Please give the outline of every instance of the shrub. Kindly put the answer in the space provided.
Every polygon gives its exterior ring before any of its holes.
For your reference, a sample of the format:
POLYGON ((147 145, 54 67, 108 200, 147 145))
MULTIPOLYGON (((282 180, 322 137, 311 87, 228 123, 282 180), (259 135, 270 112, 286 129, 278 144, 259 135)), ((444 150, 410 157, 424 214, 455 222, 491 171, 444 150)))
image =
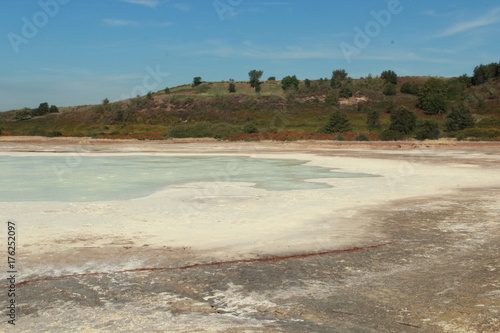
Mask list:
POLYGON ((331 80, 331 84, 330 82, 332 88, 336 88, 340 87, 343 81, 347 79, 348 74, 347 73, 344 69, 340 69, 342 70, 337 70, 333 71, 331 80))
POLYGON ((384 141, 395 141, 400 140, 405 138, 405 135, 402 133, 401 132, 388 129, 384 131, 383 131, 380 136, 380 139, 384 141))
POLYGON ((446 112, 446 101, 445 99, 447 91, 446 85, 444 81, 436 78, 431 78, 425 82, 419 90, 419 97, 417 107, 427 112, 425 114, 442 114, 446 112))
POLYGON ((242 134, 242 131, 240 127, 226 123, 219 123, 197 122, 198 123, 176 125, 170 128, 166 134, 166 136, 174 138, 201 138, 205 137, 218 138, 223 138, 240 134, 242 134))
POLYGON ((369 138, 367 134, 363 133, 359 133, 356 137, 355 140, 358 141, 369 141, 369 138))
POLYGON ((390 118, 391 122, 389 130, 398 132, 404 135, 409 135, 414 131, 416 124, 417 117, 414 112, 404 107, 400 107, 395 110, 391 112, 390 118))
POLYGON ((463 104, 459 104, 452 107, 452 111, 447 115, 446 120, 446 127, 447 131, 456 131, 461 130, 472 127, 475 125, 474 119, 469 109, 463 104))
POLYGON ((339 104, 339 98, 337 94, 335 93, 329 93, 331 94, 327 94, 325 98, 325 104, 331 106, 338 106, 339 104))
POLYGON ((407 82, 402 85, 400 90, 402 94, 403 93, 407 94, 418 95, 419 93, 419 84, 415 82, 407 82))
POLYGON ((296 89, 294 90, 298 89, 299 83, 299 81, 295 75, 293 76, 287 76, 282 79, 282 89, 285 91, 291 88, 296 89))
POLYGON ((165 94, 170 94, 170 88, 168 87, 167 86, 164 90, 165 94))
POLYGON ((397 84, 397 75, 394 71, 390 70, 386 70, 388 71, 383 71, 381 74, 381 78, 387 82, 387 83, 391 83, 395 85, 397 84))
POLYGON ((349 98, 353 96, 353 94, 352 87, 349 85, 345 85, 340 88, 339 95, 340 98, 349 98))
POLYGON ((254 123, 250 123, 246 125, 245 125, 243 129, 243 132, 248 134, 253 133, 258 133, 258 130, 255 124, 254 123))
POLYGON ((389 96, 396 95, 396 85, 392 83, 386 83, 384 87, 384 89, 383 94, 389 96))
POLYGON ((351 126, 347 117, 345 114, 337 110, 336 110, 332 112, 332 113, 327 124, 323 129, 323 133, 339 133, 346 132, 351 130, 351 126))
POLYGON ((236 93, 236 87, 234 81, 231 81, 228 87, 229 94, 230 93, 236 93))
POLYGON ((380 128, 380 112, 376 110, 372 110, 368 112, 366 125, 369 130, 376 130, 380 128))
POLYGON ((193 86, 195 86, 195 87, 200 85, 202 82, 202 78, 200 77, 194 77, 193 80, 193 86))
POLYGON ((276 81, 276 77, 274 76, 269 77, 267 80, 270 81, 276 81))
POLYGON ((433 139, 439 139, 440 135, 440 128, 439 123, 433 120, 425 120, 418 122, 415 131, 416 135, 416 139, 420 140, 433 139))

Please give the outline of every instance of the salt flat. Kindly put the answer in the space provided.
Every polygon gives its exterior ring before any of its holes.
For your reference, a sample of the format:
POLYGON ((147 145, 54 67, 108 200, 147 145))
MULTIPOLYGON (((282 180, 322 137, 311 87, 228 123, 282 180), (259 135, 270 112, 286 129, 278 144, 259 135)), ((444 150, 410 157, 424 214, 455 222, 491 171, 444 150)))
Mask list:
MULTIPOLYGON (((228 166, 227 181, 190 183, 171 186, 144 197, 119 201, 75 202, 0 202, 3 219, 17 222, 20 241, 18 246, 19 280, 28 282, 18 292, 31 295, 33 288, 50 291, 54 288, 79 294, 77 285, 95 285, 91 289, 106 299, 116 289, 135 294, 126 284, 143 285, 167 278, 163 290, 160 284, 142 296, 147 308, 156 303, 151 319, 151 329, 164 329, 172 331, 195 331, 204 319, 211 323, 206 331, 220 332, 249 329, 298 332, 314 326, 314 332, 324 323, 326 331, 340 322, 369 330, 369 323, 322 312, 316 307, 339 302, 324 297, 342 289, 357 304, 356 285, 379 298, 391 296, 391 283, 373 289, 368 282, 398 277, 445 260, 438 255, 452 255, 451 249, 457 246, 463 256, 498 237, 498 190, 500 186, 498 162, 499 146, 487 144, 476 150, 468 146, 417 147, 402 143, 403 147, 336 146, 325 142, 283 143, 231 143, 211 141, 174 142, 96 141, 87 139, 26 141, 13 139, 0 142, 3 155, 62 154, 87 156, 125 154, 177 155, 196 154, 238 155, 252 157, 308 160, 308 164, 345 171, 378 175, 370 178, 334 178, 313 180, 330 184, 330 188, 287 191, 270 191, 254 187, 252 183, 231 183, 231 172, 237 172, 238 165, 228 166), (396 254, 374 249, 381 256, 354 260, 355 254, 317 256, 314 260, 295 259, 256 264, 266 277, 250 272, 253 259, 365 247, 384 243, 396 254), (147 270, 238 260, 242 262, 180 272, 147 270), (209 271, 220 277, 216 287, 203 284, 209 271), (445 221, 461 210, 466 218, 451 226, 445 221), (407 229, 418 226, 422 231, 431 228, 435 232, 425 237, 407 229), (263 291, 262 278, 275 288, 263 291), (428 248, 416 250, 423 241, 430 242, 428 248), (145 269, 140 273, 118 273, 135 269, 145 269), (159 319, 168 314, 171 325, 159 319), (386 275, 374 272, 386 266, 386 275), (304 311, 295 311, 299 301, 304 311), (477 209, 479 196, 484 198, 477 209), (475 207, 476 216, 467 204, 475 207), (470 237, 457 241, 467 233, 470 237), (90 276, 79 274, 100 273, 90 276)), ((112 300, 87 303, 62 297, 57 301, 83 311, 69 321, 74 325, 101 330, 96 323, 107 316, 127 316, 129 305, 142 309, 131 295, 120 310, 112 300), (92 324, 85 312, 88 307, 99 307, 98 321, 92 324)), ((482 326, 491 309, 498 311, 498 290, 493 287, 476 298, 496 304, 478 314, 476 322, 466 324, 456 312, 454 318, 427 318, 422 314, 425 301, 417 302, 419 314, 404 319, 435 332, 482 326)), ((48 299, 36 297, 31 300, 23 297, 19 324, 34 330, 48 327, 49 316, 55 318, 61 331, 68 327, 57 312, 40 308, 48 299), (46 319, 36 323, 36 315, 46 319)), ((385 327, 398 327, 396 314, 390 312, 381 317, 388 321, 385 327)), ((421 294, 427 298, 426 284, 418 278, 406 277, 423 288, 421 294)), ((453 277, 441 277, 443 290, 452 286, 453 277)), ((358 304, 357 312, 371 312, 358 304)))

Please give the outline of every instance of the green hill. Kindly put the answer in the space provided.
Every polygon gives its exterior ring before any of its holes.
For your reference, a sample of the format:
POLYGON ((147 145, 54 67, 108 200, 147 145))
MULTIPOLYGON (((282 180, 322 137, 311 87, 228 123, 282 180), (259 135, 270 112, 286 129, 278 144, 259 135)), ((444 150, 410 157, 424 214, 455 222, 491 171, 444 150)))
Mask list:
MULTIPOLYGON (((235 82, 236 93, 229 93, 229 82, 206 82, 197 86, 185 85, 151 93, 144 96, 118 102, 60 108, 58 113, 47 113, 40 116, 30 109, 9 111, 0 113, 0 129, 4 135, 82 136, 91 137, 161 139, 176 137, 211 137, 244 140, 273 139, 282 140, 311 139, 367 139, 391 139, 389 131, 391 112, 402 106, 417 114, 419 123, 423 120, 431 120, 440 125, 442 136, 476 140, 500 140, 500 78, 495 76, 480 83, 472 84, 474 77, 446 78, 412 77, 398 77, 396 86, 392 86, 380 77, 370 77, 358 79, 346 79, 332 88, 330 79, 300 81, 297 89, 282 90, 281 81, 266 81, 261 83, 261 91, 257 93, 248 82, 235 82), (447 132, 446 116, 456 105, 462 105, 472 112, 475 123, 474 127, 447 132), (422 110, 422 95, 428 81, 432 79, 441 94, 445 109, 422 110), (329 132, 324 129, 335 109, 346 115, 351 129, 343 133, 329 132), (379 114, 379 126, 367 127, 368 114, 379 114)), ((429 105, 439 105, 432 94, 429 105)), ((414 132, 404 137, 413 137, 414 132)))

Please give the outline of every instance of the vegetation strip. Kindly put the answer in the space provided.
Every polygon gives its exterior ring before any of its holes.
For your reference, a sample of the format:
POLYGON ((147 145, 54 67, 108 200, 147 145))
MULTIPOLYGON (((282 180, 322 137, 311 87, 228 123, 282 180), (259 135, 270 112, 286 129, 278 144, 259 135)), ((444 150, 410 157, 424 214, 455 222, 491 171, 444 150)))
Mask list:
MULTIPOLYGON (((163 271, 182 270, 201 267, 215 266, 239 263, 267 262, 287 260, 290 259, 297 259, 315 256, 318 256, 337 253, 356 252, 364 250, 371 249, 394 244, 394 242, 388 242, 379 244, 360 247, 356 247, 345 249, 330 250, 326 251, 292 255, 282 256, 276 256, 264 258, 255 258, 236 260, 205 263, 201 263, 177 267, 144 268, 131 269, 127 270, 108 272, 98 272, 75 274, 65 275, 57 277, 46 277, 23 281, 18 283, 16 287, 21 287, 35 282, 55 280, 61 280, 66 278, 102 275, 107 275, 119 273, 127 273, 149 271, 163 271)), ((1 286, 0 288, 3 289, 8 288, 8 286, 1 286)))

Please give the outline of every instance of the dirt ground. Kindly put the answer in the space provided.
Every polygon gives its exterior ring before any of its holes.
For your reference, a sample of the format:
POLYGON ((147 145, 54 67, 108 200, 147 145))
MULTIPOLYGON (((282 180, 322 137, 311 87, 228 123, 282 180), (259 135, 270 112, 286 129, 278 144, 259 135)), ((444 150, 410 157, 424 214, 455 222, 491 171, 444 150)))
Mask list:
MULTIPOLYGON (((219 261, 208 253, 200 254, 189 248, 149 248, 129 246, 115 247, 106 251, 117 260, 141 253, 159 257, 168 257, 168 268, 139 270, 33 279, 18 285, 18 315, 16 327, 6 324, 6 311, 3 305, 0 331, 15 332, 357 332, 500 332, 500 188, 498 179, 492 179, 491 186, 471 187, 459 189, 449 194, 437 196, 432 195, 392 201, 383 205, 367 207, 346 218, 346 223, 363 221, 368 231, 356 246, 324 253, 290 251, 283 255, 270 254, 229 262, 219 261), (203 262, 192 261, 204 257, 203 262)), ((0 151, 35 152, 89 151, 96 152, 152 152, 275 153, 293 151, 328 156, 344 156, 414 161, 419 163, 464 165, 488 169, 498 169, 500 144, 475 142, 441 142, 346 143, 342 142, 244 143, 226 143, 210 140, 147 141, 143 142, 60 138, 56 139, 0 137, 0 151)), ((84 255, 91 257, 93 249, 86 249, 84 255)))

